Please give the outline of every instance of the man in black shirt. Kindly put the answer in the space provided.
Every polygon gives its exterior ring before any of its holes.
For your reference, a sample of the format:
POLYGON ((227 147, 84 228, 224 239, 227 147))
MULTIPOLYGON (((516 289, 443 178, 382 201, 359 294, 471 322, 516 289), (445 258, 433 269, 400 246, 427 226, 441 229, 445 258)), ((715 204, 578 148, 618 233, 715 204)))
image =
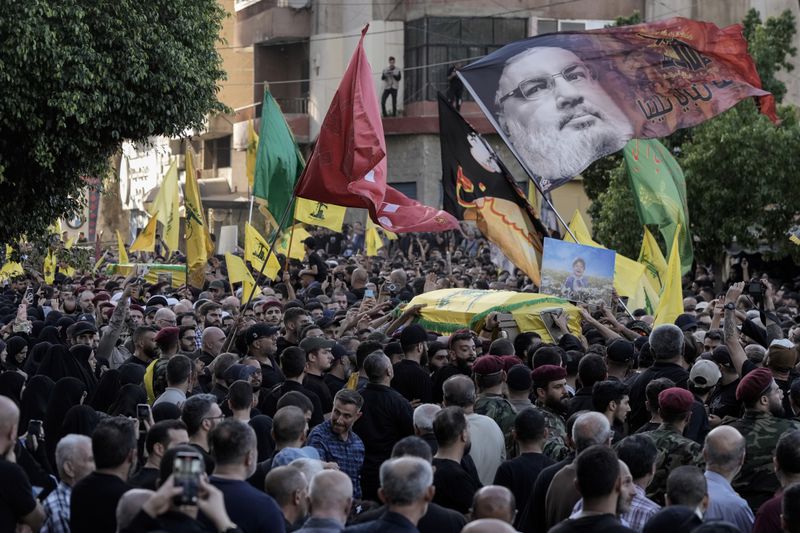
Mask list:
POLYGON ((308 237, 303 241, 309 267, 308 269, 314 276, 315 281, 321 283, 325 281, 327 277, 328 269, 326 264, 316 252, 316 239, 313 237, 308 237))
POLYGON ((289 347, 295 347, 299 345, 300 340, 300 333, 305 326, 312 323, 312 319, 305 309, 298 307, 291 307, 285 311, 283 317, 285 333, 283 336, 279 336, 276 342, 276 352, 279 357, 285 349, 289 347))
POLYGON ((123 364, 130 363, 134 363, 146 367, 149 365, 152 360, 158 357, 159 351, 155 339, 157 329, 151 326, 139 326, 134 332, 132 338, 134 346, 134 353, 129 358, 125 360, 123 364))
POLYGON ((682 359, 685 340, 683 332, 677 326, 670 324, 664 324, 655 328, 650 335, 650 347, 656 363, 639 375, 631 387, 630 397, 631 412, 628 418, 630 432, 634 432, 647 422, 650 414, 645 405, 647 385, 654 379, 664 377, 668 378, 674 382, 678 388, 687 388, 689 373, 679 364, 682 359))
POLYGON ((303 386, 312 391, 318 396, 321 402, 322 411, 324 414, 332 412, 333 400, 330 391, 324 380, 324 373, 328 371, 332 366, 333 358, 331 350, 336 342, 322 337, 307 337, 300 342, 300 349, 304 350, 306 354, 306 359, 305 372, 303 382, 303 386))
POLYGON ((274 416, 278 408, 278 402, 282 396, 291 391, 300 392, 310 400, 313 406, 312 415, 308 426, 313 427, 323 422, 324 418, 320 397, 302 384, 305 375, 306 357, 305 351, 298 347, 290 347, 283 351, 280 358, 282 367, 286 377, 285 381, 275 386, 265 397, 262 403, 263 413, 269 416, 274 416))
POLYGON ((329 394, 333 397, 336 393, 347 385, 347 371, 349 368, 349 361, 347 349, 342 345, 337 343, 332 347, 331 352, 333 360, 331 368, 324 376, 323 381, 328 388, 329 394))
POLYGON ((404 359, 393 365, 394 375, 391 384, 392 388, 396 390, 410 402, 417 401, 424 404, 432 402, 432 382, 429 373, 420 366, 421 359, 427 355, 427 333, 423 327, 417 324, 411 324, 401 332, 400 341, 404 355, 404 359))
POLYGON ((246 330, 245 334, 248 345, 248 354, 256 359, 260 363, 262 378, 262 383, 261 385, 264 395, 273 387, 284 380, 285 378, 275 358, 277 335, 281 328, 261 323, 256 323, 246 330))
POLYGON ((588 354, 580 359, 578 366, 578 376, 582 386, 568 402, 568 416, 583 410, 593 411, 592 394, 594 384, 607 379, 608 371, 606 363, 603 357, 597 354, 588 354))
POLYGON ((454 332, 450 337, 448 341, 448 351, 449 363, 435 372, 432 377, 433 385, 432 394, 434 403, 441 403, 443 399, 442 387, 445 381, 454 375, 461 374, 470 376, 472 371, 472 365, 477 356, 477 352, 471 331, 465 329, 454 332))
POLYGON ((433 459, 433 465, 435 469, 434 480, 434 485, 437 489, 434 498, 434 502, 444 507, 452 509, 464 514, 469 512, 474 494, 482 486, 479 480, 472 477, 461 464, 462 459, 470 445, 470 435, 466 417, 461 407, 447 407, 437 413, 433 423, 434 432, 438 445, 438 449, 433 459))
POLYGON ((133 487, 126 482, 131 470, 136 463, 137 451, 137 426, 136 421, 120 417, 112 417, 100 422, 92 435, 92 450, 97 470, 80 481, 73 488, 70 507, 70 529, 75 532, 84 531, 95 531, 99 533, 112 533, 116 531, 116 510, 117 504, 122 495, 133 487))
POLYGON ((0 531, 16 531, 18 523, 26 524, 34 531, 38 531, 45 519, 45 514, 41 505, 33 497, 32 489, 27 476, 20 466, 13 462, 13 450, 17 440, 17 430, 20 412, 12 400, 4 396, 0 396, 0 480, 0 531))
POLYGON ((161 460, 166 450, 178 445, 188 444, 189 438, 186 426, 181 420, 163 420, 153 425, 147 433, 145 440, 145 449, 147 453, 147 461, 143 467, 129 479, 129 483, 134 487, 156 491, 161 460))
POLYGON ((550 530, 551 533, 601 532, 606 533, 629 533, 634 531, 621 525, 616 515, 620 498, 631 500, 633 496, 623 489, 620 462, 615 453, 608 446, 596 445, 585 449, 576 459, 576 485, 583 499, 583 509, 573 518, 567 519, 550 530))
POLYGON ((216 401, 216 397, 210 394, 198 394, 189 398, 183 405, 181 419, 187 427, 189 439, 189 445, 202 455, 205 462, 206 471, 209 475, 214 472, 215 462, 213 457, 209 452, 208 435, 224 417, 221 408, 216 401))
POLYGON ((541 452, 546 438, 546 421, 540 411, 534 408, 528 408, 518 413, 514 422, 513 436, 519 448, 520 455, 513 459, 502 463, 498 469, 493 484, 507 487, 515 497, 519 516, 530 496, 537 478, 542 470, 555 462, 541 452))

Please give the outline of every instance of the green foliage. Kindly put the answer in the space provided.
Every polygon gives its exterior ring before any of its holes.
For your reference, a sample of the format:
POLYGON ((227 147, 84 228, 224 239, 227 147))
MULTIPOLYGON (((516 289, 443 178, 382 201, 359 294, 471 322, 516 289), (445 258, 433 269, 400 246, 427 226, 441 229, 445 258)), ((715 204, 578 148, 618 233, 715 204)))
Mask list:
POLYGON ((632 25, 638 24, 642 22, 642 18, 640 13, 638 10, 634 10, 631 15, 627 16, 620 16, 616 18, 611 26, 616 27, 632 25))
POLYGON ((109 159, 124 138, 140 142, 157 135, 177 136, 188 128, 202 128, 206 114, 225 110, 217 98, 220 80, 224 78, 220 57, 215 48, 225 13, 215 0, 90 1, 86 0, 29 0, 3 3, 5 11, 0 19, 0 194, 10 208, 0 211, 0 242, 9 242, 24 233, 30 238, 41 238, 52 220, 75 212, 80 207, 84 176, 105 177, 109 172, 109 159))
MULTIPOLYGON (((662 143, 676 149, 677 157, 686 177, 691 231, 695 239, 695 258, 702 262, 718 261, 724 248, 735 239, 742 247, 753 247, 766 242, 778 245, 777 255, 792 253, 797 255, 800 250, 787 240, 786 233, 793 225, 800 199, 800 189, 796 185, 795 169, 800 165, 800 128, 794 107, 779 108, 782 123, 778 128, 757 111, 753 101, 749 98, 726 112, 694 128, 677 131, 662 143)), ((586 193, 593 202, 590 211, 596 240, 630 257, 637 258, 642 236, 641 225, 636 214, 626 169, 619 153, 595 162, 583 175, 586 193)), ((761 23, 758 13, 751 9, 744 21, 744 33, 765 89, 771 91, 779 101, 786 92, 786 86, 775 78, 776 72, 792 70, 789 58, 797 52, 791 45, 795 31, 795 19, 789 11, 761 23)))

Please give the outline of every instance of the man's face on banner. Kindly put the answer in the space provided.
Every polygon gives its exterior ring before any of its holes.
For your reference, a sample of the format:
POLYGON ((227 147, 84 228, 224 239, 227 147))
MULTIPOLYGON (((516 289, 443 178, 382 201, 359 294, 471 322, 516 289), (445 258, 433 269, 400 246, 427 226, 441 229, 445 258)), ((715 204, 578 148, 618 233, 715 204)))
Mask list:
MULTIPOLYGON (((534 173, 549 181, 568 179, 578 174, 596 159, 621 149, 632 136, 632 127, 627 118, 606 91, 597 83, 593 71, 573 53, 562 48, 538 47, 515 56, 508 61, 500 78, 497 96, 500 118, 513 145, 534 173)), ((546 180, 543 188, 550 188, 546 180)))

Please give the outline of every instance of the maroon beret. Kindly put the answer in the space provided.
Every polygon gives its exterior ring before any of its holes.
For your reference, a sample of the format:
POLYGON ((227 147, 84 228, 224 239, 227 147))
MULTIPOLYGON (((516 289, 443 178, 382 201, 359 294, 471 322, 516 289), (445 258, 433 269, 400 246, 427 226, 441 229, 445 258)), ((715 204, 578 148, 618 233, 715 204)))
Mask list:
POLYGON ((473 373, 484 375, 489 375, 501 372, 504 368, 503 360, 499 356, 491 355, 485 355, 476 359, 472 367, 473 373))
POLYGON ((514 366, 524 364, 522 360, 518 357, 514 355, 503 355, 499 356, 503 363, 503 369, 507 372, 514 366))
POLYGON ((771 371, 766 368, 758 368, 751 371, 742 378, 736 390, 736 400, 747 403, 751 403, 755 401, 762 395, 763 395, 774 379, 771 371))
POLYGON ((676 387, 672 387, 662 391, 658 397, 659 407, 662 411, 676 414, 689 412, 694 401, 694 395, 686 389, 676 387))
POLYGON ((155 342, 159 344, 173 344, 177 342, 179 338, 180 329, 177 327, 165 327, 158 331, 154 338, 155 342))
POLYGON ((106 292, 100 292, 95 295, 95 296, 92 301, 94 304, 98 304, 99 302, 106 301, 110 300, 110 295, 106 292))
POLYGON ((142 313, 144 313, 144 308, 141 306, 137 304, 133 304, 133 303, 129 305, 129 310, 133 310, 138 311, 142 313))
POLYGON ((283 309, 283 305, 278 300, 274 299, 270 300, 267 300, 266 302, 262 304, 263 306, 263 310, 265 310, 272 307, 276 307, 282 310, 283 309))
POLYGON ((555 365, 543 365, 534 369, 531 374, 531 378, 535 384, 542 384, 563 379, 565 379, 567 375, 566 371, 563 367, 555 365))

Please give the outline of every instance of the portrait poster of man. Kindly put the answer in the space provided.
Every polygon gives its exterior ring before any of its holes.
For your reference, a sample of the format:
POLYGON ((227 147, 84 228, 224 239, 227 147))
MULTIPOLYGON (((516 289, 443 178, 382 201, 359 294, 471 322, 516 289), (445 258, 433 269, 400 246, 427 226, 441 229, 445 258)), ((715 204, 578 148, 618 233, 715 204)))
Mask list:
POLYGON ((597 159, 622 149, 630 138, 664 137, 680 128, 692 127, 723 112, 745 98, 755 97, 762 113, 777 123, 774 98, 763 89, 739 24, 722 29, 712 24, 681 18, 673 18, 665 21, 596 30, 546 34, 511 43, 460 70, 465 85, 524 168, 539 179, 543 191, 549 191, 570 180, 597 159))
POLYGON ((596 305, 603 303, 610 307, 612 298, 615 261, 615 251, 545 237, 542 267, 542 283, 540 292, 566 299, 596 305))

